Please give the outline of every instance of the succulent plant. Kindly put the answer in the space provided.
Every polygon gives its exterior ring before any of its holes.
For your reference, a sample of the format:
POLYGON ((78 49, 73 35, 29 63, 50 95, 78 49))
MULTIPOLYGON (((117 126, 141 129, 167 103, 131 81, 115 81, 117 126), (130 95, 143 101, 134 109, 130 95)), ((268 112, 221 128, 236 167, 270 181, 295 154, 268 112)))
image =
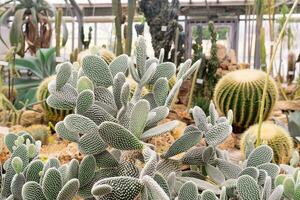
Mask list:
POLYGON ((72 113, 74 111, 72 110, 68 110, 56 109, 49 106, 46 102, 47 97, 51 94, 49 93, 48 88, 48 84, 57 77, 54 75, 43 80, 39 86, 36 93, 36 97, 38 102, 42 102, 41 104, 45 115, 45 119, 53 123, 56 123, 64 119, 65 116, 72 113))
POLYGON ((29 77, 16 77, 14 86, 17 90, 18 94, 15 103, 17 107, 23 107, 24 103, 30 104, 36 102, 36 91, 38 87, 41 83, 43 81, 50 76, 55 75, 55 64, 56 66, 55 57, 55 48, 45 49, 41 48, 37 50, 36 57, 17 58, 15 62, 17 70, 26 70, 32 72, 32 75, 29 77))
POLYGON ((154 49, 155 56, 159 56, 161 47, 165 49, 165 53, 163 59, 164 61, 168 60, 169 53, 171 49, 172 41, 175 41, 175 33, 178 26, 177 17, 178 19, 179 1, 177 0, 172 0, 172 2, 165 0, 157 1, 147 0, 143 0, 139 2, 140 11, 142 11, 150 28, 150 31, 152 39, 152 45, 154 49))
POLYGON ((113 61, 116 57, 114 53, 105 48, 100 48, 100 55, 103 60, 105 60, 106 63, 109 64, 113 61))
MULTIPOLYGON (((266 73, 262 71, 256 70, 251 70, 248 69, 244 70, 239 70, 229 73, 219 80, 215 88, 214 95, 214 101, 219 112, 223 114, 225 113, 230 109, 232 109, 234 114, 233 121, 233 125, 235 132, 239 133, 242 132, 250 126, 258 122, 259 117, 258 113, 260 108, 262 96, 263 88, 265 81, 266 73)), ((268 84, 267 93, 264 112, 263 118, 264 120, 268 117, 274 106, 278 96, 277 92, 277 88, 274 80, 270 79, 268 84)))
POLYGON ((196 43, 193 44, 194 56, 194 62, 201 58, 202 60, 201 64, 198 71, 197 78, 203 81, 201 84, 197 84, 194 96, 195 97, 194 104, 201 107, 206 113, 208 113, 210 100, 214 98, 213 97, 214 89, 220 77, 217 72, 219 66, 219 62, 217 54, 217 32, 215 28, 214 24, 211 20, 208 24, 208 29, 210 36, 211 46, 210 53, 210 57, 208 58, 204 55, 203 50, 202 41, 203 33, 203 29, 201 25, 197 25, 196 30, 197 34, 195 39, 196 43))
POLYGON ((5 138, 5 143, 7 147, 11 154, 10 158, 5 162, 3 166, 5 173, 3 177, 0 178, 2 179, 1 196, 2 198, 15 199, 22 199, 21 194, 22 188, 26 181, 27 174, 30 174, 37 178, 38 174, 33 174, 32 168, 30 168, 34 159, 35 159, 38 154, 40 146, 40 143, 35 141, 27 132, 22 132, 18 134, 9 133, 5 138))
POLYGON ((91 46, 90 48, 79 53, 77 53, 76 60, 74 60, 82 64, 82 60, 85 56, 90 55, 97 55, 99 56, 109 65, 116 57, 114 53, 105 48, 100 48, 96 46, 91 46))
POLYGON ((57 200, 71 200, 78 195, 84 198, 88 198, 92 197, 91 188, 94 183, 99 178, 101 173, 96 172, 96 159, 91 155, 85 156, 79 165, 78 160, 72 160, 69 164, 61 165, 57 158, 49 158, 46 163, 39 159, 39 155, 40 143, 35 141, 33 137, 25 131, 18 134, 9 133, 6 137, 5 142, 11 154, 11 156, 4 164, 5 173, 3 177, 1 197, 5 199, 36 200, 46 200, 50 199, 57 200))
MULTIPOLYGON (((272 161, 276 163, 284 163, 284 164, 288 163, 291 157, 293 149, 293 141, 288 132, 283 128, 282 127, 271 122, 263 122, 261 132, 261 138, 263 143, 267 144, 273 149, 274 155, 272 161)), ((244 132, 241 141, 241 149, 245 156, 250 149, 251 152, 251 146, 252 148, 255 144, 257 138, 258 126, 259 125, 253 125, 248 129, 244 132)))
POLYGON ((36 124, 38 125, 32 125, 28 127, 25 129, 33 138, 33 139, 37 141, 37 140, 41 141, 41 142, 43 145, 48 144, 48 140, 51 133, 51 132, 48 126, 44 125, 40 125, 36 124))
POLYGON ((120 55, 108 65, 105 61, 98 56, 94 55, 85 56, 82 61, 82 66, 77 73, 72 71, 76 70, 71 64, 65 63, 57 67, 57 78, 48 84, 48 88, 51 94, 47 99, 47 103, 51 106, 58 109, 74 109, 76 113, 67 116, 64 121, 59 122, 56 126, 56 130, 62 138, 78 143, 80 151, 85 154, 98 154, 104 152, 108 146, 121 150, 140 150, 144 147, 144 143, 147 139, 164 133, 172 129, 177 125, 176 121, 169 122, 158 126, 156 125, 168 115, 168 108, 171 104, 175 95, 179 88, 183 79, 187 78, 198 66, 199 62, 190 67, 191 61, 185 62, 185 68, 180 71, 177 83, 169 90, 167 79, 171 78, 175 73, 175 65, 168 62, 158 64, 151 59, 146 60, 145 48, 146 47, 144 38, 140 37, 137 42, 136 67, 132 64, 127 55, 120 55), (133 96, 129 100, 129 85, 124 74, 127 71, 128 67, 132 77, 137 83, 133 96), (149 92, 144 96, 141 95, 144 87, 149 83, 154 84, 153 92, 149 92), (111 130, 111 134, 107 134, 107 129, 111 130), (108 88, 112 86, 112 90, 108 88))
MULTIPOLYGON (((271 187, 279 176, 280 167, 272 163, 273 151, 267 144, 252 149, 241 165, 230 162, 227 151, 219 149, 218 145, 226 139, 232 131, 233 114, 231 110, 227 112, 225 116, 219 116, 213 103, 209 104, 209 117, 198 107, 194 107, 191 111, 195 124, 186 127, 182 136, 177 139, 164 154, 160 155, 155 152, 155 147, 147 143, 147 139, 164 133, 175 127, 177 122, 159 123, 167 116, 174 97, 178 90, 183 79, 189 76, 199 66, 199 62, 192 66, 190 59, 182 64, 176 76, 177 81, 173 88, 168 88, 168 76, 174 75, 172 64, 168 63, 154 64, 152 58, 146 59, 145 51, 146 47, 143 38, 139 38, 136 59, 136 67, 126 55, 119 56, 108 65, 99 56, 91 55, 87 56, 83 59, 81 68, 65 63, 57 66, 57 77, 48 86, 50 95, 47 99, 49 105, 59 109, 74 109, 75 113, 67 116, 64 120, 57 123, 55 128, 61 138, 77 143, 81 153, 86 154, 81 162, 74 159, 68 164, 61 165, 57 158, 49 158, 45 164, 38 158, 38 144, 28 133, 8 134, 5 141, 8 148, 12 153, 11 157, 4 165, 6 172, 3 180, 2 197, 10 199, 37 200, 53 200, 72 199, 76 196, 86 199, 113 200, 134 200, 138 198, 145 200, 166 200, 221 199, 280 199, 284 191, 284 186, 271 187), (133 96, 130 97, 130 86, 124 74, 128 67, 132 77, 137 83, 133 96), (140 92, 148 83, 154 83, 154 89, 143 97, 140 92), (205 142, 200 144, 203 137, 205 142), (186 170, 181 170, 184 165, 186 170)), ((288 170, 293 168, 287 165, 288 170)))
POLYGON ((282 174, 281 174, 276 177, 274 182, 275 186, 282 188, 280 192, 284 194, 282 195, 286 198, 284 199, 295 199, 295 200, 300 198, 300 185, 299 181, 300 175, 300 168, 295 168, 291 166, 285 165, 280 165, 282 170, 286 173, 282 174))

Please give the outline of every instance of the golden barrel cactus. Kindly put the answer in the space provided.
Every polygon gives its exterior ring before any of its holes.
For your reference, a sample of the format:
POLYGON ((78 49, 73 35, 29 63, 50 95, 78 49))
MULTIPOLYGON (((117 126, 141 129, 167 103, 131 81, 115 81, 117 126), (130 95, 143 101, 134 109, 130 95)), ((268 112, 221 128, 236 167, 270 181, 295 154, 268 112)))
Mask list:
MULTIPOLYGON (((265 80, 267 74, 262 71, 250 69, 244 69, 231 72, 226 75, 220 79, 215 88, 214 95, 214 101, 219 112, 223 114, 227 113, 231 109, 234 114, 233 122, 234 132, 237 133, 241 133, 250 126, 258 122, 259 118, 259 112, 261 104, 262 97, 265 80)), ((272 78, 270 77, 268 85, 263 118, 267 119, 273 108, 277 99, 278 95, 276 84, 272 78)))
MULTIPOLYGON (((288 132, 283 128, 282 127, 271 122, 263 122, 262 124, 261 135, 261 139, 263 143, 269 145, 273 150, 274 155, 273 156, 273 162, 278 163, 276 164, 282 163, 286 164, 290 160, 293 149, 293 141, 288 132)), ((258 128, 258 124, 252 126, 243 133, 240 143, 241 145, 241 149, 244 156, 245 158, 245 154, 247 145, 255 145, 256 140, 257 138, 258 128)))
POLYGON ((116 58, 115 54, 108 50, 109 49, 103 48, 99 48, 95 46, 93 46, 88 49, 80 52, 79 54, 78 52, 77 60, 80 64, 82 60, 85 56, 90 55, 98 55, 109 65, 112 61, 112 60, 116 58))

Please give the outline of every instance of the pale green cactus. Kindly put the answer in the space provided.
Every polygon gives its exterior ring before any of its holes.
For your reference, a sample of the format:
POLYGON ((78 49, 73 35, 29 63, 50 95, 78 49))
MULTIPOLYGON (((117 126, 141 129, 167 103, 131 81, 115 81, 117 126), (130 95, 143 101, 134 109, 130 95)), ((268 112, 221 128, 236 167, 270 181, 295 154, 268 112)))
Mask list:
POLYGON ((70 200, 77 196, 86 199, 113 200, 133 200, 139 197, 143 200, 186 200, 234 199, 279 199, 283 196, 296 198, 299 193, 298 185, 300 178, 296 169, 293 175, 280 176, 278 166, 270 162, 273 156, 273 150, 266 145, 251 149, 242 165, 231 163, 227 151, 220 150, 218 146, 231 134, 233 117, 232 111, 228 111, 225 116, 219 116, 213 103, 210 104, 208 117, 200 107, 194 107, 191 111, 195 124, 186 127, 181 137, 176 140, 164 154, 158 155, 155 151, 155 146, 146 143, 151 138, 166 133, 178 125, 178 121, 172 121, 165 123, 159 123, 168 116, 170 107, 173 103, 183 80, 190 76, 199 65, 200 61, 195 62, 191 67, 191 59, 180 65, 177 75, 175 65, 171 63, 162 61, 163 49, 159 58, 146 58, 146 44, 144 38, 140 37, 137 42, 136 61, 131 60, 127 55, 121 55, 113 60, 109 65, 101 58, 96 55, 90 55, 83 58, 81 68, 64 63, 57 66, 57 78, 49 83, 48 87, 50 94, 47 100, 48 104, 54 108, 66 110, 74 110, 74 114, 67 115, 64 120, 56 124, 55 129, 61 138, 77 143, 81 153, 85 155, 82 161, 73 160, 67 164, 61 165, 57 158, 51 158, 44 164, 38 157, 39 144, 26 134, 20 136, 9 134, 5 141, 12 155, 10 159, 4 166, 6 172, 3 183, 2 196, 9 199, 38 200, 70 200), (130 96, 130 85, 125 76, 128 69, 131 77, 136 83, 134 94, 130 96), (170 87, 168 80, 176 75, 176 85, 170 87), (142 91, 145 87, 150 88, 147 94, 141 95, 142 91), (189 166, 188 170, 182 172, 182 165, 189 166), (206 144, 200 143, 203 137, 206 144), (287 189, 291 184, 293 189, 287 189))
POLYGON ((197 200, 198 198, 198 190, 196 185, 192 182, 185 182, 187 183, 183 184, 179 191, 178 198, 178 200, 183 200, 187 199, 192 200, 197 200))
POLYGON ((103 179, 95 183, 91 191, 95 198, 99 199, 100 200, 134 200, 138 195, 143 188, 143 186, 142 182, 138 179, 130 177, 124 177, 120 176, 122 177, 114 177, 103 179))
MULTIPOLYGON (((295 199, 295 200, 300 198, 300 168, 295 168, 291 166, 283 165, 281 165, 282 170, 286 172, 286 174, 282 174, 278 175, 275 179, 275 185, 276 187, 281 189, 277 189, 276 194, 281 194, 288 199, 295 199)), ((279 198, 275 198, 273 199, 277 199, 279 198)), ((276 191, 272 192, 275 193, 275 192, 276 191)))
POLYGON ((259 186, 256 182, 251 176, 247 175, 242 175, 242 176, 238 178, 237 185, 237 189, 243 200, 252 199, 258 200, 261 199, 260 190, 259 191, 259 186))
POLYGON ((40 142, 36 142, 31 136, 31 135, 25 132, 22 132, 18 134, 9 133, 5 138, 5 142, 8 148, 11 152, 11 156, 6 162, 4 166, 5 171, 6 171, 2 181, 1 193, 1 197, 6 198, 21 199, 21 194, 22 188, 26 181, 25 175, 32 173, 32 168, 28 167, 32 163, 30 163, 38 154, 40 146, 40 142))

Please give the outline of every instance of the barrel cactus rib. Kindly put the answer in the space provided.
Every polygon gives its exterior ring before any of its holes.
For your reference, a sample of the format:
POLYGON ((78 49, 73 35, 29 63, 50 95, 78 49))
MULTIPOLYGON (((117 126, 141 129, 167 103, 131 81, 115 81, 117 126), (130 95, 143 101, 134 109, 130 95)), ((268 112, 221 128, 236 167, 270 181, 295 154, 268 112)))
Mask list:
MULTIPOLYGON (((258 122, 258 112, 260 107, 262 95, 265 79, 266 73, 256 70, 238 70, 227 74, 220 80, 216 86, 214 94, 214 100, 216 104, 218 111, 223 114, 227 113, 229 109, 233 109, 234 116, 233 125, 237 131, 242 131, 251 125, 258 122)), ((270 79, 268 84, 267 93, 266 104, 264 114, 264 120, 268 117, 274 106, 278 96, 277 92, 276 85, 273 79, 270 79)))

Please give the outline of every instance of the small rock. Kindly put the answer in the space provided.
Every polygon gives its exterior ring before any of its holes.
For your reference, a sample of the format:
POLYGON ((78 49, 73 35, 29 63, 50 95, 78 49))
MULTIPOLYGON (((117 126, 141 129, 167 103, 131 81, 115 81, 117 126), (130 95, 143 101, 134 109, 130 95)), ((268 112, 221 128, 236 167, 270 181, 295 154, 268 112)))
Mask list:
POLYGON ((43 113, 38 112, 30 110, 26 110, 26 112, 25 110, 21 117, 21 122, 19 123, 23 126, 29 126, 35 124, 41 124, 43 123, 43 119, 44 117, 43 113))
POLYGON ((59 153, 58 158, 62 164, 70 162, 73 159, 82 160, 83 156, 79 151, 78 146, 76 143, 69 143, 66 148, 65 148, 59 153))
POLYGON ((235 51, 232 49, 231 48, 228 52, 227 56, 229 61, 230 61, 231 64, 237 64, 237 60, 235 51))
POLYGON ((154 137, 148 140, 147 142, 154 145, 157 153, 162 153, 166 152, 169 148, 175 141, 174 137, 170 134, 172 133, 167 133, 160 136, 154 137))

